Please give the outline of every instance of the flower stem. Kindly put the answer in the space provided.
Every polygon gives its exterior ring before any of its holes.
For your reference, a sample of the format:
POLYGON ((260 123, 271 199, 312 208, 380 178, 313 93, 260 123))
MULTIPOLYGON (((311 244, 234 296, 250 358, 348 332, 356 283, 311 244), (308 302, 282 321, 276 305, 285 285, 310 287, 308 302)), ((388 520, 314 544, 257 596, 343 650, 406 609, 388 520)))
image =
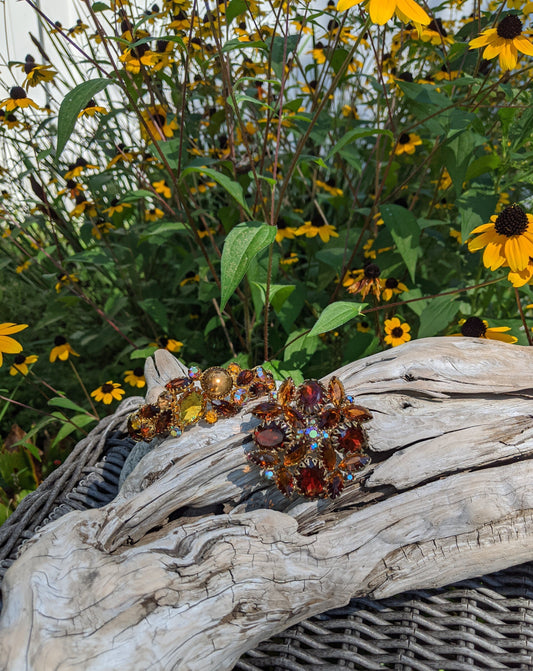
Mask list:
POLYGON ((533 346, 533 340, 530 329, 527 324, 526 320, 520 300, 518 289, 514 286, 515 295, 518 308, 520 314, 521 320, 524 326, 529 345, 529 346, 533 346))
POLYGON ((80 376, 79 375, 77 370, 70 356, 68 360, 75 375, 86 397, 87 398, 95 416, 98 420, 100 419, 99 415, 93 402, 80 376))

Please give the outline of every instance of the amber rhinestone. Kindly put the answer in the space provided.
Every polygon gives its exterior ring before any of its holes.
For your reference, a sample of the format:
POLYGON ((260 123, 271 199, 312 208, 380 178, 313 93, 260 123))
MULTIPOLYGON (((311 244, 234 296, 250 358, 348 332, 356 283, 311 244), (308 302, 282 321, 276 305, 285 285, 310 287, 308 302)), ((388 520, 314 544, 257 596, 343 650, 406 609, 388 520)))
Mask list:
POLYGON ((304 420, 302 414, 297 410, 293 408, 287 407, 283 409, 285 419, 289 424, 295 428, 304 428, 304 420))
POLYGON ((213 424, 217 422, 219 417, 217 412, 213 410, 208 410, 210 411, 207 411, 204 418, 207 423, 213 424))
POLYGON ((203 372, 200 378, 200 383, 203 390, 208 397, 219 399, 229 394, 233 386, 233 380, 230 374, 225 369, 217 367, 211 367, 203 372))
POLYGON ((276 479, 276 485, 283 495, 289 496, 293 493, 294 487, 294 480, 288 469, 280 468, 277 474, 276 479))
POLYGON ((278 448, 282 446, 286 436, 282 428, 275 424, 271 423, 263 426, 254 432, 254 440, 259 446, 267 448, 278 448))
POLYGON ((303 495, 313 498, 323 495, 325 486, 324 471, 321 467, 313 464, 301 468, 297 478, 297 482, 299 489, 303 495))
POLYGON ((303 384, 298 387, 297 392, 299 402, 304 410, 311 411, 317 406, 321 404, 324 400, 324 391, 321 385, 315 380, 306 380, 303 384))
POLYGON ((371 413, 365 408, 360 406, 354 405, 348 405, 343 408, 342 411, 345 418, 350 420, 355 421, 361 422, 370 420, 372 417, 371 413))
POLYGON ((181 401, 178 418, 179 418, 179 423, 182 427, 196 422, 199 420, 205 405, 205 400, 199 392, 195 391, 191 391, 184 396, 181 401))
POLYGON ((237 363, 233 362, 227 366, 227 370, 232 376, 233 377, 237 377, 241 371, 242 369, 237 363))
POLYGON ((328 481, 328 493, 330 498, 334 499, 338 497, 342 491, 344 487, 344 480, 341 474, 336 474, 328 481))
POLYGON ((187 377, 182 377, 180 378, 176 378, 171 380, 165 385, 166 389, 171 390, 177 390, 184 389, 192 383, 191 379, 187 377))
POLYGON ((330 441, 326 441, 322 446, 320 451, 323 464, 328 471, 334 470, 337 460, 337 455, 330 441))
POLYGON ((249 388, 249 394, 252 396, 261 396, 267 394, 269 391, 269 387, 261 382, 256 382, 251 384, 249 388))
POLYGON ((293 381, 290 377, 283 381, 278 390, 277 397, 278 403, 284 406, 291 402, 294 397, 295 386, 293 381))
POLYGON ((239 407, 232 403, 228 401, 215 399, 212 403, 213 408, 219 416, 224 417, 229 417, 235 415, 239 411, 239 407))
POLYGON ((271 401, 266 401, 259 404, 252 409, 251 413, 255 416, 259 418, 268 417, 273 417, 278 415, 282 412, 282 408, 278 404, 271 401))
POLYGON ((249 384, 253 381, 254 377, 254 372, 249 369, 245 369, 240 372, 237 377, 236 382, 237 386, 245 386, 249 384))
POLYGON ((340 468, 344 468, 348 471, 351 472, 360 470, 370 462, 370 456, 363 454, 357 455, 351 455, 344 459, 340 464, 340 468))
POLYGON ((285 466, 292 466, 298 464, 308 452, 308 446, 302 441, 299 442, 291 443, 285 454, 283 462, 285 466))
POLYGON ((339 422, 341 418, 341 411, 337 408, 327 408, 321 413, 319 417, 318 424, 320 428, 332 428, 336 426, 339 422))
POLYGON ((349 428, 339 440, 339 448, 345 452, 356 452, 361 450, 364 443, 365 439, 362 429, 358 426, 349 428))
POLYGON ((332 376, 329 382, 328 386, 328 390, 331 401, 336 405, 339 406, 345 398, 345 394, 344 387, 340 381, 336 376, 332 376))
POLYGON ((247 454, 249 460, 262 468, 272 468, 278 464, 278 458, 276 454, 271 452, 266 452, 254 451, 247 454))

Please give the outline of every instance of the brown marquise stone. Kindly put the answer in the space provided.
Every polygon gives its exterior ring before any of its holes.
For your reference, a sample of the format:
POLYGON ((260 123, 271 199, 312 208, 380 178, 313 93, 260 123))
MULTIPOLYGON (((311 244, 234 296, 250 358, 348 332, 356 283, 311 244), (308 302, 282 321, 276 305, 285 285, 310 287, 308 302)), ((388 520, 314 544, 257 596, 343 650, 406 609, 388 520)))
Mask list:
POLYGON ((284 416, 286 421, 292 426, 296 428, 304 428, 304 422, 302 414, 293 408, 287 407, 284 410, 284 416))
POLYGON ((237 386, 245 386, 249 384, 253 381, 254 377, 254 373, 251 369, 246 369, 241 371, 237 377, 236 382, 237 386))
POLYGON ((328 481, 328 493, 330 498, 334 499, 338 497, 344 488, 344 480, 341 474, 336 474, 328 481))
POLYGON ((370 461, 370 456, 363 454, 358 455, 351 455, 344 459, 338 467, 343 468, 349 472, 358 471, 365 467, 370 461))
POLYGON ((332 376, 330 380, 328 385, 328 389, 329 395, 331 400, 335 405, 340 406, 345 397, 345 392, 344 387, 340 381, 336 376, 332 376))
POLYGON ((327 408, 320 414, 318 422, 318 426, 321 428, 332 428, 336 426, 339 422, 341 418, 341 413, 339 409, 335 408, 327 408))
POLYGON ((365 443, 365 437, 362 429, 358 426, 348 428, 343 436, 338 440, 339 449, 345 452, 352 453, 360 451, 365 443))
POLYGON ((306 466, 300 469, 297 479, 298 486, 302 494, 310 498, 315 498, 323 495, 326 484, 324 478, 324 470, 318 466, 314 465, 312 466, 306 466))
POLYGON ((283 462, 285 466, 292 466, 299 463, 302 459, 308 452, 308 447, 303 441, 299 441, 301 442, 292 443, 287 450, 285 454, 283 462))
POLYGON ((311 410, 322 403, 324 399, 324 391, 321 385, 315 380, 307 380, 298 387, 297 393, 299 402, 305 410, 311 410))
POLYGON ((295 386, 293 381, 290 377, 283 381, 278 390, 277 396, 277 400, 280 405, 284 406, 290 403, 294 396, 295 386))
POLYGON ((278 464, 278 458, 275 453, 267 452, 253 451, 248 453, 248 458, 254 463, 262 468, 272 468, 278 464))
POLYGON ((354 421, 369 421, 372 417, 371 413, 365 408, 361 406, 353 405, 348 405, 343 407, 342 411, 345 418, 354 421))
POLYGON ((255 382, 249 386, 249 396, 260 396, 268 394, 270 388, 265 384, 261 382, 255 382))
POLYGON ((252 409, 251 413, 255 416, 260 418, 267 417, 274 417, 278 415, 282 412, 282 408, 276 403, 269 401, 264 402, 260 403, 252 409))
POLYGON ((222 417, 231 417, 239 412, 239 406, 236 405, 228 401, 222 400, 214 400, 211 402, 214 410, 222 417))
POLYGON ((188 378, 180 377, 182 378, 176 378, 170 381, 165 385, 166 389, 171 390, 177 390, 182 389, 190 385, 192 381, 188 378))
POLYGON ((282 446, 286 436, 282 428, 275 424, 271 423, 261 427, 254 432, 254 441, 260 446, 266 448, 278 448, 282 446))
POLYGON ((337 460, 337 455, 332 445, 329 441, 325 441, 321 448, 321 455, 322 461, 326 469, 329 471, 333 470, 335 468, 337 460))
POLYGON ((166 433, 168 430, 171 419, 171 413, 170 408, 161 412, 155 419, 155 428, 158 435, 166 433))
POLYGON ((277 471, 276 480, 276 485, 283 495, 289 496, 293 493, 294 485, 294 480, 290 473, 287 469, 281 468, 277 471))

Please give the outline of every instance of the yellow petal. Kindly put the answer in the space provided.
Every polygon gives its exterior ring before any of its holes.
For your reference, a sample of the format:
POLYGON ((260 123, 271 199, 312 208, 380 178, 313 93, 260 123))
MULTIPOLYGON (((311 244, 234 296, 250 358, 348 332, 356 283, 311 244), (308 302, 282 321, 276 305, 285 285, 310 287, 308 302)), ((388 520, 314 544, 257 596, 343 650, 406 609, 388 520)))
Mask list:
POLYGON ((391 19, 396 8, 396 0, 370 0, 369 5, 369 9, 371 21, 379 25, 384 25, 387 21, 391 19))
POLYGON ((523 53, 527 55, 533 56, 533 45, 523 34, 513 39, 513 43, 516 49, 523 53))
POLYGON ((338 4, 337 5, 337 11, 342 12, 347 10, 361 3, 364 0, 339 0, 338 4))
POLYGON ((428 25, 430 22, 430 18, 423 8, 418 5, 414 0, 397 0, 397 9, 407 16, 412 21, 424 25, 428 25))
POLYGON ((510 41, 506 40, 506 43, 500 52, 499 56, 499 60, 500 66, 503 70, 510 70, 516 67, 517 59, 517 50, 510 41))
POLYGON ((10 335, 18 332, 24 329, 29 325, 25 324, 4 323, 0 324, 0 335, 10 335))
POLYGON ((529 254, 527 250, 530 249, 524 245, 520 235, 510 236, 506 242, 504 248, 504 254, 511 270, 516 272, 525 269, 529 262, 529 254))
POLYGON ((496 33, 496 29, 489 29, 484 31, 476 38, 475 38, 469 42, 470 49, 478 48, 486 45, 490 43, 492 36, 496 33))
POLYGON ((486 247, 483 256, 483 262, 485 267, 489 268, 493 271, 497 269, 503 265, 506 261, 506 260, 502 253, 502 245, 497 243, 491 242, 486 247))
POLYGON ((486 59, 491 59, 499 55, 505 46, 505 41, 503 38, 497 37, 490 42, 486 47, 483 53, 483 57, 486 59))
POLYGON ((22 351, 23 347, 17 341, 12 338, 4 336, 0 336, 0 351, 4 353, 16 354, 22 351))

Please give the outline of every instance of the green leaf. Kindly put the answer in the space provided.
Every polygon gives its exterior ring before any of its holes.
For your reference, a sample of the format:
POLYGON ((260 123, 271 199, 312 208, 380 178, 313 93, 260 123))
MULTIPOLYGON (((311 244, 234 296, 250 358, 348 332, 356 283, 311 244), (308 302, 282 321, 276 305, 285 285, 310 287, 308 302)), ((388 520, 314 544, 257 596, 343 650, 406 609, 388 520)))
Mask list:
POLYGON ((110 8, 108 5, 103 2, 94 2, 92 6, 92 10, 95 12, 99 12, 109 10, 110 8))
POLYGON ((121 203, 127 203, 134 202, 140 199, 145 198, 153 198, 156 196, 152 192, 144 189, 135 190, 130 192, 120 200, 121 203))
POLYGON ((54 397, 48 400, 48 405, 72 410, 86 414, 88 412, 84 408, 71 401, 65 397, 54 397))
POLYGON ((221 298, 221 309, 223 309, 231 296, 245 275, 252 260, 259 252, 274 242, 275 236, 277 231, 276 227, 255 221, 238 224, 227 236, 223 248, 221 263, 221 281, 222 285, 221 298))
POLYGON ((224 53, 231 51, 235 49, 249 49, 247 48, 256 49, 267 50, 267 46, 264 41, 241 42, 236 38, 231 40, 230 40, 224 44, 221 50, 223 54, 224 53))
POLYGON ((286 340, 287 344, 284 350, 284 360, 290 367, 297 368, 303 367, 316 351, 320 343, 319 336, 312 336, 308 333, 306 333, 307 329, 300 329, 291 333, 286 340))
POLYGON ((218 183, 236 200, 250 218, 252 214, 244 198, 242 186, 225 175, 211 168, 190 166, 183 170, 180 179, 181 182, 187 174, 194 173, 206 175, 218 183))
MULTIPOLYGON (((281 310, 282 306, 296 288, 296 285, 281 285, 271 284, 269 290, 270 303, 277 314, 281 310)), ((262 301, 264 305, 266 294, 266 284, 257 282, 253 282, 251 283, 258 287, 261 292, 262 301)))
POLYGON ((327 161, 331 158, 348 144, 359 138, 375 135, 385 135, 393 139, 393 135, 389 130, 361 128, 356 128, 345 134, 334 146, 327 155, 325 159, 327 161))
POLYGON ((234 19, 247 11, 248 8, 246 0, 231 0, 228 5, 225 13, 227 25, 230 26, 234 19))
POLYGON ((281 79, 283 74, 283 65, 284 53, 286 61, 290 60, 290 56, 297 46, 300 38, 299 34, 285 36, 279 35, 275 35, 272 40, 271 51, 271 60, 272 68, 279 79, 281 79))
POLYGON ((51 446, 52 448, 63 439, 75 431, 95 421, 95 418, 87 414, 74 415, 69 422, 65 422, 56 435, 51 446))
POLYGON ((166 332, 168 331, 168 317, 166 308, 160 300, 156 298, 149 298, 139 301, 139 304, 144 311, 166 332))
POLYGON ((424 309, 420 316, 420 325, 418 333, 418 338, 429 337, 437 334, 449 325, 454 318, 460 308, 460 304, 456 302, 454 296, 442 296, 433 299, 424 309))
POLYGON ((145 348, 133 350, 130 355, 130 359, 134 360, 137 359, 145 359, 152 355, 159 347, 156 345, 152 345, 145 348))
POLYGON ((416 263, 420 253, 419 241, 420 235, 420 230, 415 216, 412 212, 401 206, 385 204, 380 206, 379 210, 386 226, 390 232, 398 251, 402 257, 405 263, 413 283, 415 280, 415 275, 416 263))
POLYGON ((501 164, 501 160, 499 156, 495 154, 487 154, 473 161, 468 167, 466 174, 466 180, 468 181, 472 180, 485 173, 495 171, 501 164))
POLYGON ((56 159, 58 159, 74 129, 79 112, 84 108, 91 98, 110 84, 112 80, 108 78, 97 78, 82 83, 77 86, 66 95, 61 104, 58 115, 58 123, 56 153, 56 159))
POLYGON ((317 335, 330 331, 343 325, 355 317, 361 314, 362 310, 366 307, 367 303, 356 303, 345 301, 338 301, 326 306, 308 335, 312 336, 317 335))

